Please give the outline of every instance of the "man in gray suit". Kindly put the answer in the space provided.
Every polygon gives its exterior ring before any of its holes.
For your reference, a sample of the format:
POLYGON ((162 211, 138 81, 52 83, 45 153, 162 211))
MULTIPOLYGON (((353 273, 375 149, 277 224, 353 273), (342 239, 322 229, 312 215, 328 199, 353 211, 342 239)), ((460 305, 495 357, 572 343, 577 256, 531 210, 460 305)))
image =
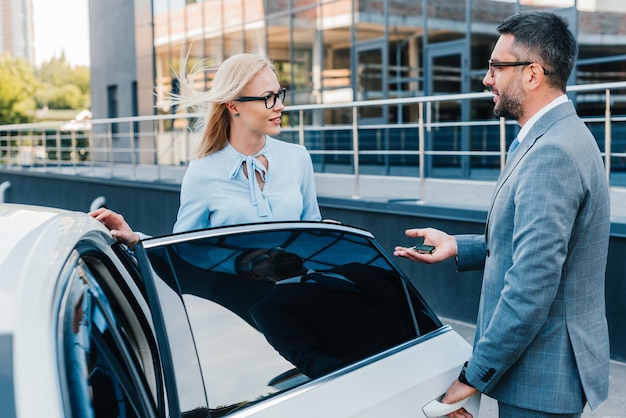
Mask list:
MULTIPOLYGON (((595 140, 564 93, 577 55, 577 44, 564 19, 552 13, 532 11, 513 15, 498 26, 499 38, 493 50, 483 82, 494 94, 494 115, 516 119, 521 128, 517 139, 520 144, 510 157, 497 182, 489 211, 484 235, 450 235, 432 228, 406 230, 406 236, 423 238, 437 249, 430 255, 397 246, 394 255, 432 264, 456 256, 458 270, 484 269, 482 289, 473 354, 442 400, 450 404, 479 391, 498 400, 500 418, 525 417, 580 417, 586 402, 594 409, 608 397, 609 345, 605 309, 605 274, 610 228, 609 197, 603 162, 595 140)), ((463 408, 448 416, 470 417, 463 408)))

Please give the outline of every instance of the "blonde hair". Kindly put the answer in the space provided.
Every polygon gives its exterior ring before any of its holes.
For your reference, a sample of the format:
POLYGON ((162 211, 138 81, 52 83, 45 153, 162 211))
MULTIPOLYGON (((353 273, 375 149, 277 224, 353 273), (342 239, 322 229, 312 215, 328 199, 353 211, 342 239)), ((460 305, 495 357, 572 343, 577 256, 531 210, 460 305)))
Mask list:
MULTIPOLYGON (((265 55, 242 53, 230 57, 217 67, 198 64, 193 67, 189 73, 178 77, 180 84, 180 94, 171 96, 173 103, 191 108, 202 116, 195 127, 202 130, 201 140, 191 158, 199 158, 218 151, 226 146, 230 133, 231 116, 225 104, 241 96, 241 92, 254 76, 265 68, 269 68, 278 76, 273 62, 265 55), (214 71, 214 75, 211 88, 207 91, 197 91, 194 85, 194 79, 197 74, 214 71)), ((185 69, 188 57, 181 61, 181 69, 185 69)))

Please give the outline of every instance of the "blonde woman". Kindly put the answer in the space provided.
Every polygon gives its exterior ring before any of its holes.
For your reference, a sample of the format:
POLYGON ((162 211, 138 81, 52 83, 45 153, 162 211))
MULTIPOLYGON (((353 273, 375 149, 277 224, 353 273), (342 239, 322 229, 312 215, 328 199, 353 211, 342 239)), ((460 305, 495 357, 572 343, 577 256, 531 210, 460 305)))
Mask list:
POLYGON ((182 85, 183 91, 191 91, 188 101, 200 114, 207 115, 197 153, 199 158, 190 162, 181 187, 181 202, 174 232, 232 224, 281 220, 321 220, 317 201, 312 163, 307 150, 301 146, 280 141, 271 137, 280 133, 285 89, 281 88, 274 65, 267 57, 253 54, 237 54, 224 61, 216 72, 211 89, 205 93, 195 93, 190 82, 182 85))
MULTIPOLYGON (((173 230, 179 232, 228 225, 257 222, 299 220, 322 220, 317 200, 312 162, 307 150, 299 145, 288 143, 272 138, 281 132, 281 120, 286 90, 279 84, 277 72, 273 64, 266 56, 253 54, 237 54, 224 61, 215 72, 211 89, 205 92, 196 91, 193 86, 193 75, 200 71, 192 70, 191 76, 181 79, 181 95, 174 98, 177 104, 187 106, 203 116, 201 121, 202 133, 194 159, 190 162, 182 182, 179 211, 173 230)), ((106 209, 101 209, 90 213, 109 227, 116 238, 132 247, 140 238, 126 223, 121 215, 106 209)))

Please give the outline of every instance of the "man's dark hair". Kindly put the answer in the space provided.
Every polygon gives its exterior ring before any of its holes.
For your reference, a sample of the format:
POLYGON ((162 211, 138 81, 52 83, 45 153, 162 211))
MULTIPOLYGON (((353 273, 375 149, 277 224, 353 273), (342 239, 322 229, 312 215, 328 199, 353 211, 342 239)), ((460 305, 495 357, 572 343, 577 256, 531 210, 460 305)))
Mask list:
POLYGON ((539 11, 529 11, 516 14, 508 18, 499 25, 497 29, 500 34, 514 35, 513 49, 512 53, 516 55, 519 61, 536 61, 543 66, 549 74, 548 79, 551 84, 565 92, 568 79, 574 66, 578 52, 578 46, 575 38, 568 28, 568 23, 566 19, 551 12, 539 11))

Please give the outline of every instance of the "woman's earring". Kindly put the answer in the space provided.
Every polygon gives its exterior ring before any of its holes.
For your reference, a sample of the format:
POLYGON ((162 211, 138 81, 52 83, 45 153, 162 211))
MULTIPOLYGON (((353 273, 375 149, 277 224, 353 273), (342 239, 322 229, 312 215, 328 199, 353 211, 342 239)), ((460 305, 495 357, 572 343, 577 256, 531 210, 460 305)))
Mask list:
POLYGON ((238 118, 239 117, 239 113, 234 113, 234 117, 238 118))

